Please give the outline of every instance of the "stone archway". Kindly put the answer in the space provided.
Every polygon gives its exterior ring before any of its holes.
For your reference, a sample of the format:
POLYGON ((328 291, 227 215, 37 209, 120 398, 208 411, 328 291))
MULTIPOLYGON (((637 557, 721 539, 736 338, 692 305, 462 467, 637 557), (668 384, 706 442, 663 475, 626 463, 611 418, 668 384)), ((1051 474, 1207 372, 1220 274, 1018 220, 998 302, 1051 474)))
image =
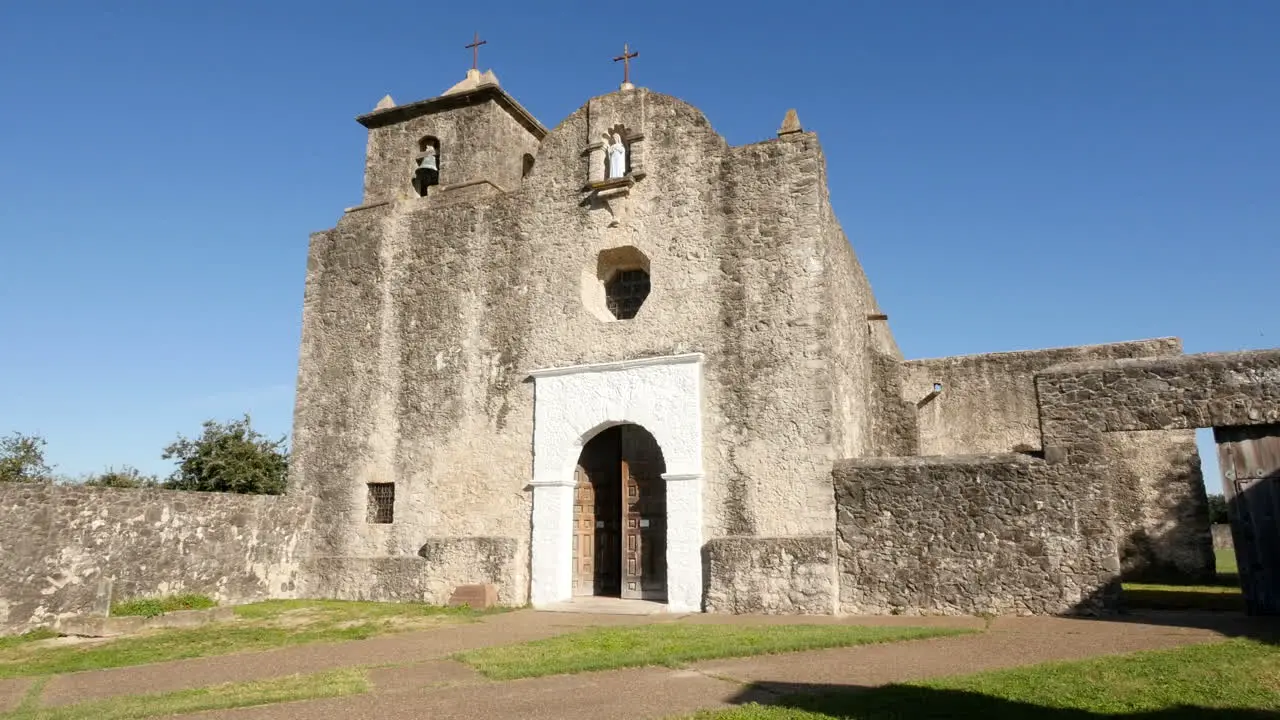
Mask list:
POLYGON ((665 496, 665 542, 666 598, 669 612, 700 611, 702 600, 702 496, 701 353, 541 370, 531 373, 535 383, 533 502, 530 600, 535 608, 570 599, 574 593, 574 520, 578 481, 577 467, 585 446, 603 431, 618 425, 640 426, 650 433, 663 457, 664 471, 659 473, 665 496))

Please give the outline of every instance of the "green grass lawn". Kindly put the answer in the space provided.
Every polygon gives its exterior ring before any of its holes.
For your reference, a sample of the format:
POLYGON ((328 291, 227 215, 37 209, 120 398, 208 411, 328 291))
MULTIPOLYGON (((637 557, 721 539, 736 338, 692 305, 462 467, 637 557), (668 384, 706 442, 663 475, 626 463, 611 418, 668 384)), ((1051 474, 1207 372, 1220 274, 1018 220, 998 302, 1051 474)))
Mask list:
POLYGON ((858 690, 813 688, 814 692, 788 696, 777 706, 747 705, 733 710, 705 712, 688 717, 704 720, 895 720, 901 718, 978 718, 992 720, 1032 718, 1036 720, 1083 720, 1088 717, 1121 716, 1149 718, 1240 718, 1276 717, 1263 711, 1280 712, 1280 648, 1251 640, 1237 639, 1219 643, 1067 663, 1056 663, 924 682, 858 690))
POLYGON ((151 598, 139 598, 111 604, 110 615, 115 616, 133 616, 154 617, 170 612, 213 608, 217 605, 216 601, 204 595, 192 594, 185 594, 151 598))
POLYGON ((779 653, 961 634, 972 631, 946 628, 872 627, 845 625, 762 625, 758 626, 689 624, 672 622, 632 627, 593 629, 530 642, 458 653, 454 658, 471 666, 489 678, 502 680, 629 667, 656 666, 678 667, 690 662, 709 659, 779 653))
POLYGON ((465 608, 451 608, 412 603, 384 603, 341 601, 303 601, 283 600, 258 603, 233 608, 238 620, 188 629, 159 630, 107 640, 69 644, 48 638, 52 633, 39 631, 32 637, 5 638, 6 644, 0 644, 0 678, 45 675, 117 667, 327 641, 357 640, 388 633, 428 628, 444 623, 469 621, 481 614, 465 608))
POLYGON ((224 684, 160 694, 121 697, 52 708, 40 708, 35 704, 33 695, 16 711, 0 715, 5 720, 130 720, 322 698, 346 696, 368 692, 371 686, 365 669, 353 668, 308 675, 297 675, 260 681, 224 684))
POLYGON ((1123 601, 1127 607, 1147 609, 1185 609, 1235 611, 1243 611, 1245 606, 1241 592, 1235 556, 1232 550, 1215 549, 1217 577, 1213 583, 1200 585, 1188 584, 1168 584, 1128 582, 1123 584, 1123 601))

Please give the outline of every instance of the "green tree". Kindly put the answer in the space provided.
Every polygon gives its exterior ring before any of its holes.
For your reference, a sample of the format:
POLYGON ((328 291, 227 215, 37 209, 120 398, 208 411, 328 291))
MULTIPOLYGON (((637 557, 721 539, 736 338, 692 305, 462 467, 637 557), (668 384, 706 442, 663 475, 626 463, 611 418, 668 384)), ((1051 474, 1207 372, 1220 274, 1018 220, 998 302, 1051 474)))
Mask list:
POLYGON ((285 448, 285 437, 272 442, 252 428, 247 413, 242 419, 225 423, 205 421, 202 436, 196 439, 181 437, 163 451, 163 459, 175 459, 179 466, 162 485, 170 489, 255 494, 280 494, 284 492, 287 480, 288 452, 285 448))
POLYGON ((1227 505, 1224 495, 1220 494, 1208 494, 1208 509, 1210 522, 1215 524, 1222 523, 1229 523, 1227 505))
POLYGON ((46 442, 44 438, 33 435, 29 436, 14 432, 8 437, 0 438, 0 482, 50 483, 52 468, 45 462, 44 449, 46 442))
POLYGON ((91 476, 84 481, 83 485, 93 487, 130 488, 147 488, 160 486, 160 480, 154 476, 145 475, 135 468, 125 465, 120 471, 110 467, 102 473, 91 476))

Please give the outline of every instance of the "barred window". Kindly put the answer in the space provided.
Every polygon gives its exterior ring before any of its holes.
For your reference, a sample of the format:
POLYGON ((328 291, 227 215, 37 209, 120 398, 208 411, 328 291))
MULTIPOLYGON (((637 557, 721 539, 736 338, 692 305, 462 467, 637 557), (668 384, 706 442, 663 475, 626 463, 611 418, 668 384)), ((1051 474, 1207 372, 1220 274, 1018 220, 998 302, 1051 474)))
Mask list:
POLYGON ((393 522, 394 512, 395 487, 393 483, 368 483, 368 522, 378 524, 388 524, 393 522))
POLYGON ((650 277, 648 272, 642 269, 618 271, 605 286, 607 308, 619 320, 633 319, 650 292, 650 277))

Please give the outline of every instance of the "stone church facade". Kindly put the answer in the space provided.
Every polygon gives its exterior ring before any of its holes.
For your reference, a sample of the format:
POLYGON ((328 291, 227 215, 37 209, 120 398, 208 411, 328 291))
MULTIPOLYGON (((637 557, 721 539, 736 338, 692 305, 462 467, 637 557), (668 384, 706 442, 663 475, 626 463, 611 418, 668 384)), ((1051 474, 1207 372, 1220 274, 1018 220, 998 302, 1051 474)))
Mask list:
POLYGON ((1271 510, 1280 494, 1280 350, 1184 356, 1177 338, 931 359, 905 359, 830 204, 821 145, 789 112, 775 138, 731 148, 698 110, 673 97, 629 86, 592 100, 548 130, 485 73, 474 72, 441 96, 400 106, 387 97, 359 121, 369 129, 363 202, 345 211, 333 229, 312 234, 306 276, 289 492, 275 496, 0 483, 0 603, 0 631, 69 626, 105 614, 114 600, 181 592, 206 593, 225 603, 302 597, 446 603, 460 585, 491 584, 500 603, 548 608, 593 595, 652 601, 676 612, 1029 614, 1110 611, 1122 606, 1122 577, 1196 579, 1215 572, 1195 428, 1214 427, 1249 611, 1280 613, 1280 529, 1271 510))
MULTIPOLYGON (((495 583, 501 602, 542 607, 593 594, 657 600, 673 611, 872 612, 920 604, 889 589, 938 572, 923 555, 908 572, 897 562, 882 596, 870 601, 840 588, 863 555, 841 523, 866 511, 868 501, 841 495, 838 461, 882 463, 862 473, 904 473, 902 457, 1011 454, 995 463, 1042 462, 1035 373, 1066 361, 1178 356, 1180 344, 1169 340, 906 362, 830 204, 820 142, 790 114, 775 138, 731 148, 696 108, 667 95, 629 86, 591 100, 552 129, 540 125, 491 75, 474 71, 441 96, 400 106, 387 99, 359 120, 369 131, 363 202, 310 240, 295 424, 293 491, 314 500, 307 567, 314 593, 337 597, 443 599, 460 583, 495 583)), ((1106 574, 1107 553, 1134 566, 1199 576, 1213 570, 1202 483, 1192 430, 1142 432, 1112 439, 1106 451, 1122 474, 1108 506, 1060 508, 1062 518, 1092 510, 1109 547, 1091 548, 1099 564, 1082 572, 1106 574)), ((1060 594, 1072 562, 1060 558, 1039 564, 1051 598, 1003 603, 1013 612, 1063 606, 1081 597, 1060 594)), ((1025 529, 1070 552, 1084 552, 1073 532, 1051 524, 1025 529)))

